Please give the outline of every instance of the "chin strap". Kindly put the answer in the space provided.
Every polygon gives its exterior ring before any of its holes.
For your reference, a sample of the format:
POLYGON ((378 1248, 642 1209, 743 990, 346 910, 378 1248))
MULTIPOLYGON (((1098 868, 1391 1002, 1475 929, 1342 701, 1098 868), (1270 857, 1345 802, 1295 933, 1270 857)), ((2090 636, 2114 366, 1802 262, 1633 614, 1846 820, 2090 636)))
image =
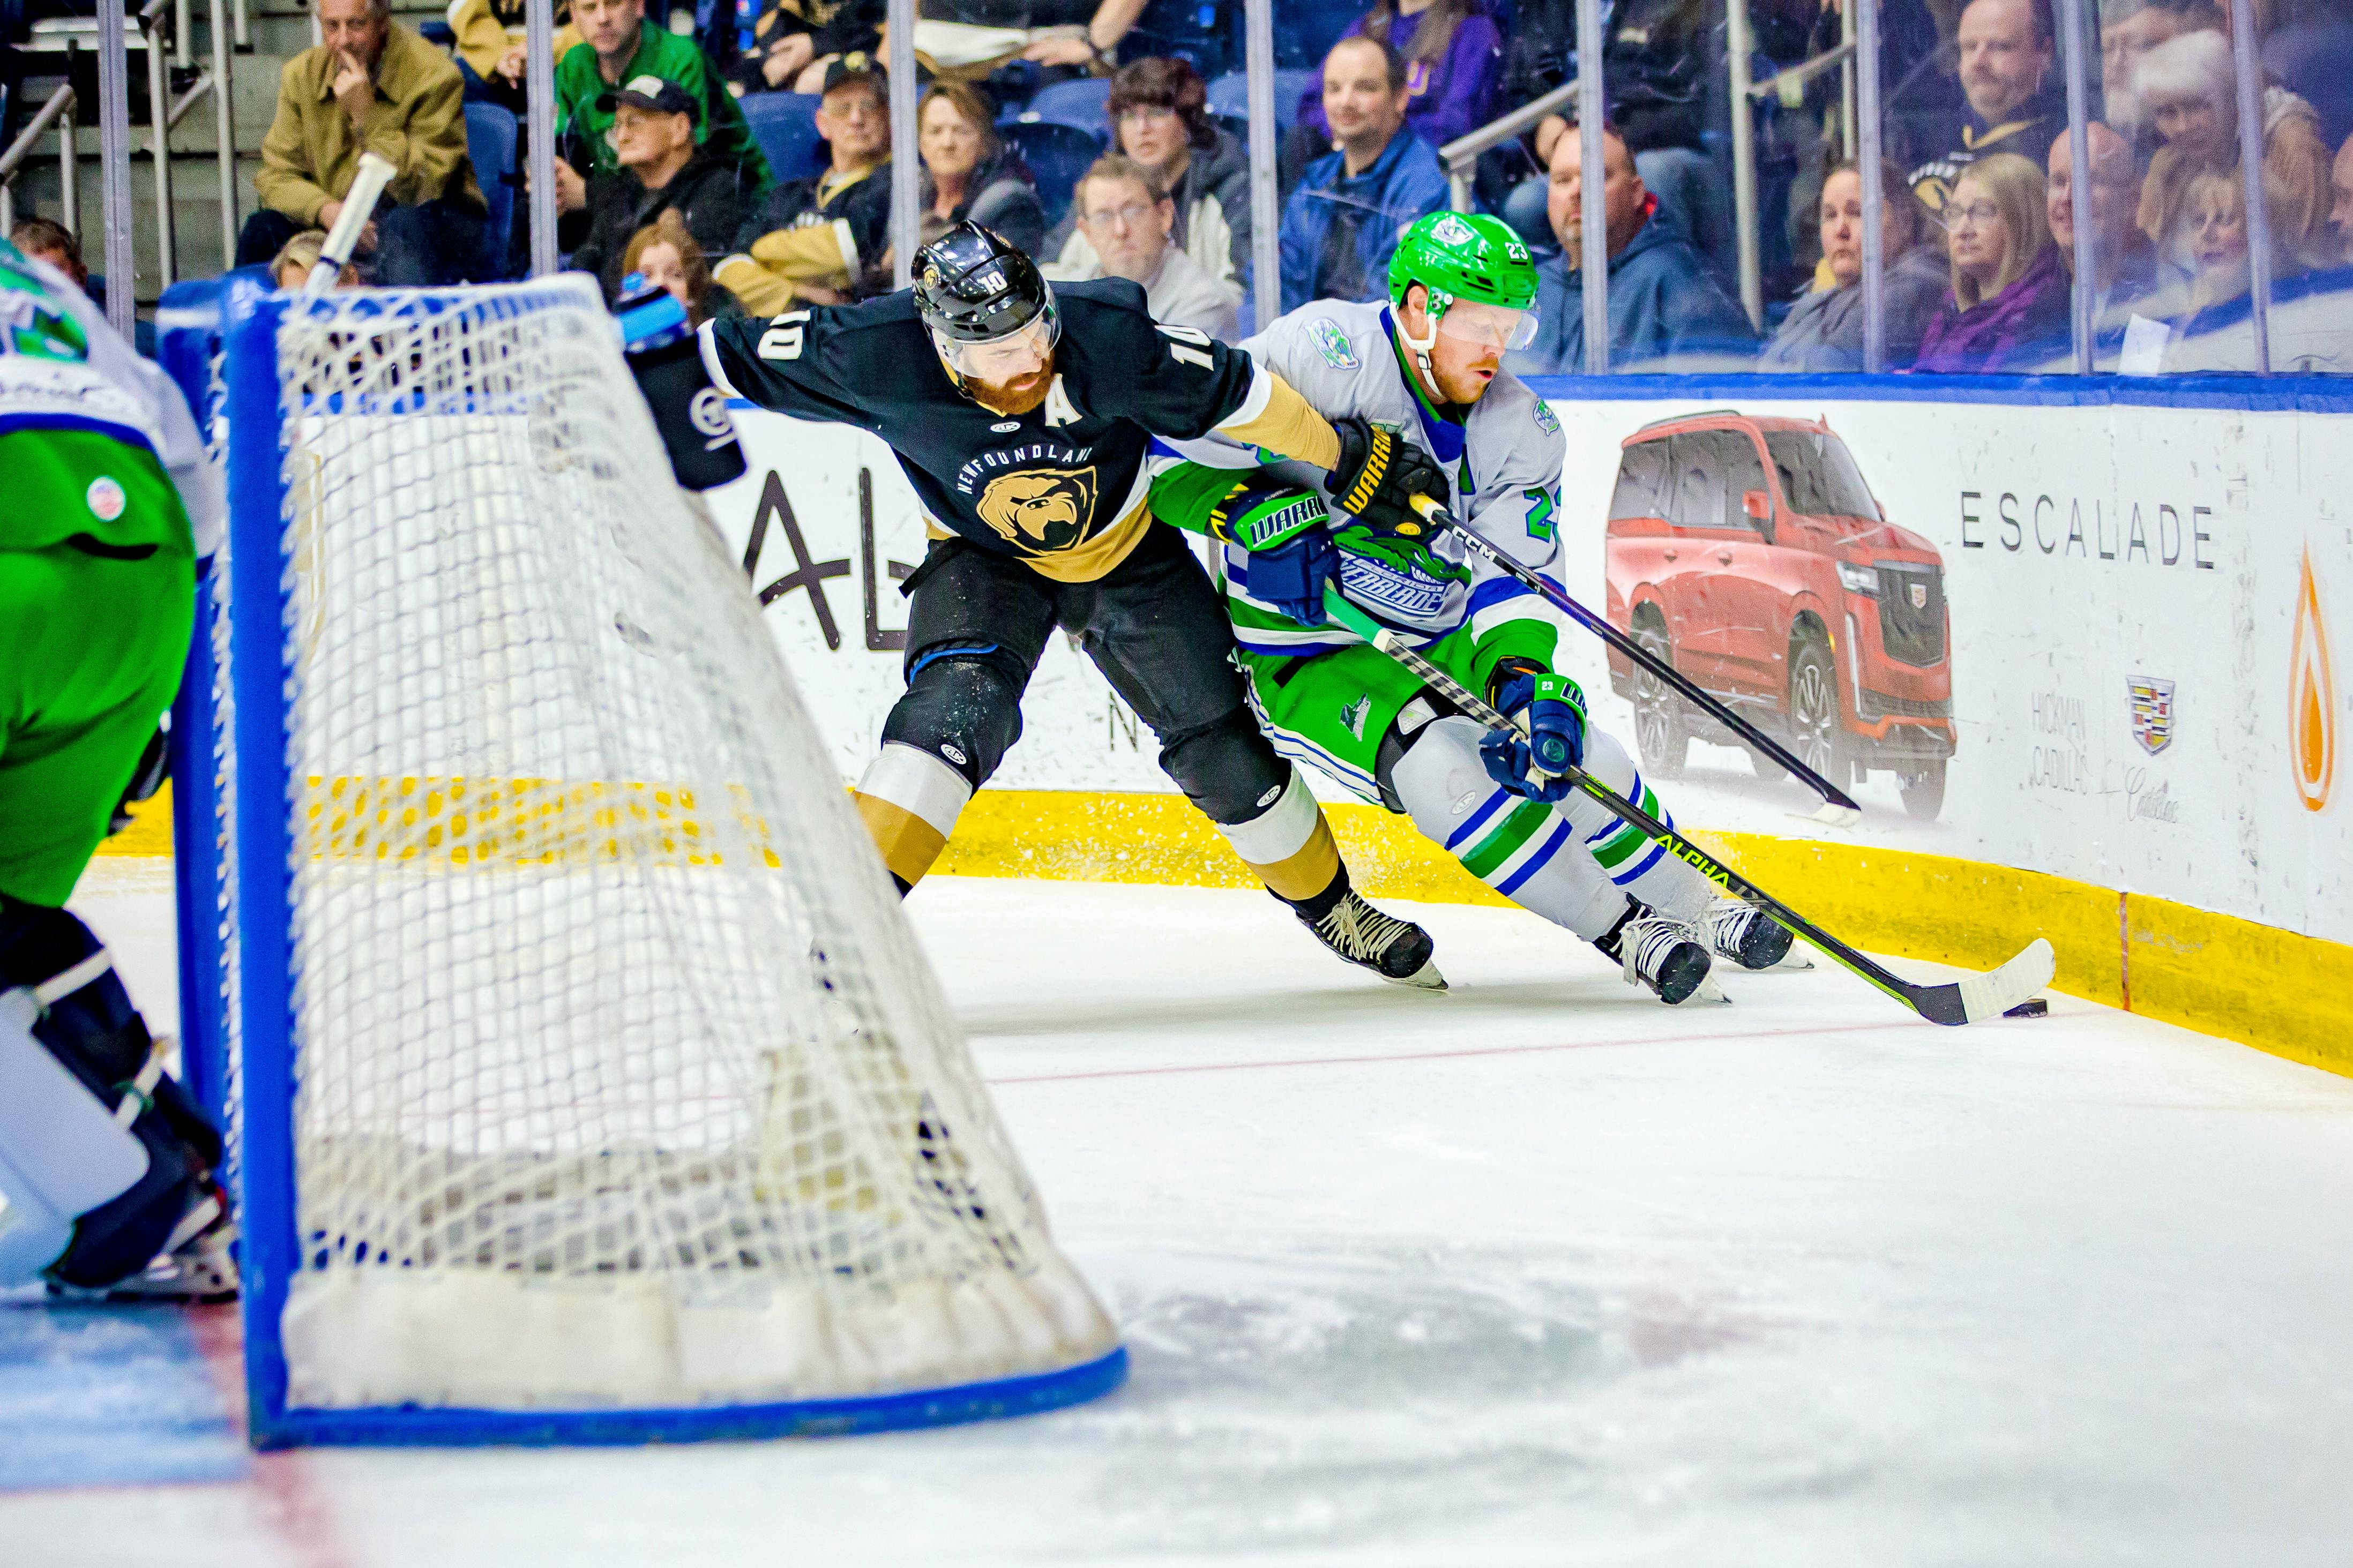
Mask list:
POLYGON ((1402 320, 1401 306, 1392 309, 1398 341, 1410 352, 1419 376, 1429 395, 1442 403, 1447 399, 1436 381, 1430 360, 1442 315, 1452 301, 1451 296, 1443 295, 1424 286, 1425 291, 1424 315, 1427 326, 1425 335, 1419 339, 1410 335, 1402 320))

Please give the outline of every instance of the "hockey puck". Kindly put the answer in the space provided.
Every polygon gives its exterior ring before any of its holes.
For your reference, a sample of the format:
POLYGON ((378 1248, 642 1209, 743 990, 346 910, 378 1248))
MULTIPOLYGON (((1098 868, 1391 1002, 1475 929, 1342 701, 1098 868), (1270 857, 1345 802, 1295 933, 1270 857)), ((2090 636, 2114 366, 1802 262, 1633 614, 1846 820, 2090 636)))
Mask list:
POLYGON ((2005 1011, 2004 1016, 2017 1018, 2038 1018, 2046 1016, 2050 1009, 2045 998, 2036 997, 2029 999, 2005 1011))

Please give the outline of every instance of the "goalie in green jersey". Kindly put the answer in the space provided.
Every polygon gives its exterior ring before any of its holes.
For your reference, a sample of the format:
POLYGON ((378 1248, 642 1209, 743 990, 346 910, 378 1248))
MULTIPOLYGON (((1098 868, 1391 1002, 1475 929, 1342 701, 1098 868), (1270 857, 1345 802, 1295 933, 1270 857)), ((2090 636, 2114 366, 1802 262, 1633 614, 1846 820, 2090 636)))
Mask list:
POLYGON ((180 680, 192 631, 196 532, 218 531, 221 490, 184 400, 157 368, 137 358, 64 275, 0 240, 0 472, 8 476, 0 517, 0 1289, 43 1279, 54 1292, 214 1299, 235 1293, 227 1196, 213 1175, 223 1157, 219 1134, 174 1081, 98 939, 64 906, 150 751, 180 680))
MULTIPOLYGON (((1788 934, 1580 794, 1531 768, 1528 741, 1491 734, 1413 675, 1323 613, 1325 586, 1416 646, 1422 655, 1653 816, 1672 820, 1618 742, 1588 726, 1581 689, 1554 668, 1558 621, 1532 590, 1445 537, 1386 534, 1331 514, 1309 477, 1262 465, 1256 451, 1215 437, 1175 444, 1188 459, 1155 479, 1152 505, 1160 518, 1222 542, 1223 590, 1254 706, 1278 751, 1316 766, 1362 796, 1405 814, 1487 886, 1589 941, 1670 1005, 1703 993, 1714 955, 1764 969, 1788 953, 1788 934)), ((1556 583, 1561 554, 1558 510, 1565 440, 1546 402, 1501 366, 1504 354, 1533 335, 1536 275, 1524 242, 1495 218, 1440 212, 1412 226, 1390 262, 1388 303, 1313 302, 1287 315, 1243 345, 1329 418, 1359 416, 1423 447, 1447 473, 1452 513, 1515 562, 1556 583)))

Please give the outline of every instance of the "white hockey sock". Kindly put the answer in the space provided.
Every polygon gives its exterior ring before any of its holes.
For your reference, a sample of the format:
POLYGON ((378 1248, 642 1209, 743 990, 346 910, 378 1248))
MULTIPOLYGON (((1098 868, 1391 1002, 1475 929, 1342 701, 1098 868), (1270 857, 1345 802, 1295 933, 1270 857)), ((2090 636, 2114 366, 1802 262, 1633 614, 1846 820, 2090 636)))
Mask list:
POLYGON ((1586 849, 1580 836, 1553 807, 1513 795, 1489 777, 1478 752, 1483 728, 1467 718, 1452 716, 1432 721, 1390 773, 1389 783, 1422 833, 1454 855, 1473 876, 1522 906, 1589 941, 1605 934, 1625 909, 1625 898, 1586 849))
MULTIPOLYGON (((1687 924, 1697 921, 1719 897, 1715 885, 1683 859, 1668 852, 1581 791, 1573 793, 1556 807, 1601 871, 1615 886, 1667 917, 1687 924)), ((1616 739, 1597 730, 1588 730, 1584 767, 1592 776, 1669 827, 1674 826, 1671 814, 1641 777, 1631 759, 1616 739)))
POLYGON ((885 742, 852 791, 859 812, 892 876, 910 888, 937 859, 973 790, 962 773, 924 750, 896 742, 885 742))

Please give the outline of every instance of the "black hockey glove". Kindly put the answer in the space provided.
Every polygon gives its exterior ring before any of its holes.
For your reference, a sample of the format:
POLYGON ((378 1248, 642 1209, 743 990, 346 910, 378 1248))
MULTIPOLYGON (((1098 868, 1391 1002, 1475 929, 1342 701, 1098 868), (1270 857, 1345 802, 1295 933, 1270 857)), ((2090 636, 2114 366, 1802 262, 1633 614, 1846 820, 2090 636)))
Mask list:
POLYGON ((625 356, 661 436, 676 479, 685 488, 700 491, 732 482, 747 469, 723 395, 712 383, 701 356, 699 337, 688 322, 682 307, 665 289, 647 287, 632 273, 614 308, 623 329, 625 356))
POLYGON ((1428 525, 1411 508, 1412 498, 1422 495, 1443 500, 1449 492, 1443 469, 1419 447, 1375 426, 1360 416, 1350 416, 1333 422, 1341 444, 1341 459, 1329 474, 1325 487, 1340 511, 1379 533, 1419 539, 1428 531, 1428 525))

